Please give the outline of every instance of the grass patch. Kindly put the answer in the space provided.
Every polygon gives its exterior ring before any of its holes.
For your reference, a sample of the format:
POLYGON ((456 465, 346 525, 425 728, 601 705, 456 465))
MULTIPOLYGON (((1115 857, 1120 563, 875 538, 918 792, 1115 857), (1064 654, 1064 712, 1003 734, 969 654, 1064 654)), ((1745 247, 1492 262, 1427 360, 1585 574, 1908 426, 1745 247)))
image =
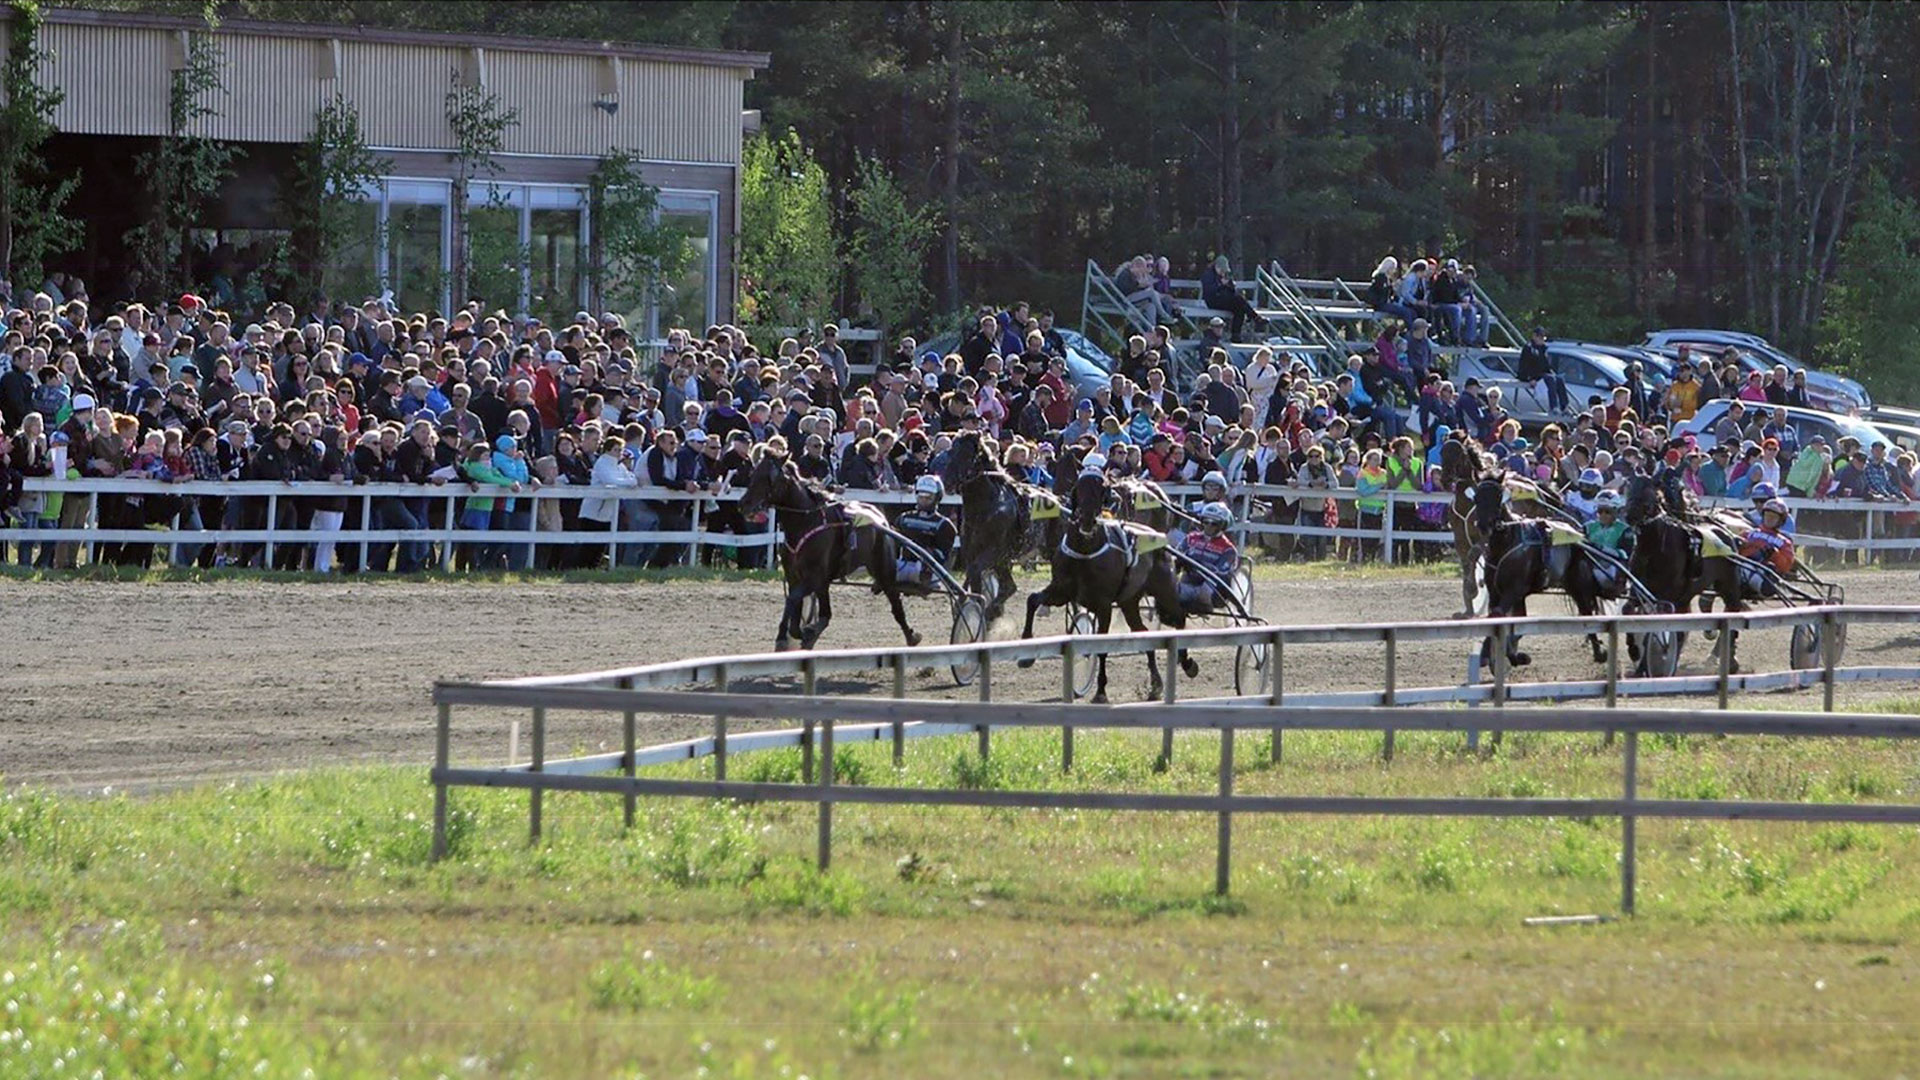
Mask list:
MULTIPOLYGON (((734 1075, 975 1077, 985 1075, 1268 1075, 1275 1055, 1303 1076, 1891 1075, 1915 1056, 1906 986, 1920 924, 1920 830, 1868 826, 1641 820, 1639 917, 1609 926, 1523 930, 1527 915, 1611 911, 1617 896, 1619 830, 1615 821, 1237 816, 1232 895, 1213 897, 1213 815, 841 805, 834 810, 834 870, 814 870, 815 808, 643 798, 631 831, 615 797, 550 795, 543 843, 527 844, 525 793, 461 789, 451 800, 451 858, 429 862, 431 793, 419 769, 354 769, 176 791, 141 799, 0 793, 0 972, 13 971, 19 1019, 0 1019, 34 1074, 52 1074, 40 1047, 79 1048, 71 1075, 238 1075, 268 1061, 264 1075, 734 1075), (136 1042, 80 1045, 118 995, 174 1003, 168 1028, 126 1027, 136 1042)), ((1585 739, 1528 738, 1524 754, 1483 759, 1410 737, 1388 769, 1371 734, 1317 733, 1291 740, 1283 764, 1243 761, 1235 789, 1258 793, 1606 797, 1618 791, 1620 758, 1585 739)), ((998 732, 984 764, 971 736, 911 743, 897 771, 887 744, 852 744, 837 755, 841 777, 898 785, 1207 792, 1218 781, 1207 735, 1182 736, 1170 769, 1153 772, 1159 732, 1082 734, 1075 774, 1061 774, 1054 732, 998 732)), ((1809 799, 1898 801, 1909 749, 1876 741, 1786 743, 1743 739, 1642 745, 1647 790, 1764 797, 1804 775, 1809 799)), ((780 783, 798 780, 797 752, 737 755, 736 774, 780 783)), ((658 775, 695 778, 711 765, 689 761, 658 775)))

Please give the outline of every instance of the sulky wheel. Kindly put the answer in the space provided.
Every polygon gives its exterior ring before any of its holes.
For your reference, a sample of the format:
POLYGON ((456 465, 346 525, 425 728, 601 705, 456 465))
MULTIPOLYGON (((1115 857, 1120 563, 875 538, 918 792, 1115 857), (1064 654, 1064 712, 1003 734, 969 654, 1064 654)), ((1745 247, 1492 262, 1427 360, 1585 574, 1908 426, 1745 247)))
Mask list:
POLYGON ((1671 631, 1657 631, 1644 634, 1641 641, 1642 658, 1649 676, 1656 678, 1672 677, 1677 671, 1681 646, 1680 636, 1671 631))
MULTIPOLYGON (((1075 667, 1072 678, 1076 699, 1087 697, 1092 692, 1097 675, 1098 658, 1093 656, 1077 656, 1074 661, 1075 667)), ((1077 605, 1069 605, 1066 609, 1066 633, 1077 637, 1094 635, 1097 631, 1097 624, 1093 615, 1077 605)))
POLYGON ((1234 680, 1236 696, 1265 696, 1270 692, 1272 671, 1270 663, 1271 649, 1267 644, 1238 646, 1235 651, 1234 680))
MULTIPOLYGON (((949 642, 956 645, 977 643, 983 638, 986 626, 985 607, 977 597, 967 595, 957 600, 953 607, 953 622, 949 642)), ((957 685, 962 686, 969 685, 978 673, 979 662, 970 656, 950 663, 950 671, 957 685)))
MULTIPOLYGON (((1822 638, 1823 622, 1810 622, 1794 625, 1790 646, 1790 666, 1796 670, 1809 670, 1824 667, 1825 661, 1822 638)), ((1846 624, 1836 622, 1834 626, 1835 642, 1835 661, 1837 666, 1843 656, 1846 643, 1846 624)))

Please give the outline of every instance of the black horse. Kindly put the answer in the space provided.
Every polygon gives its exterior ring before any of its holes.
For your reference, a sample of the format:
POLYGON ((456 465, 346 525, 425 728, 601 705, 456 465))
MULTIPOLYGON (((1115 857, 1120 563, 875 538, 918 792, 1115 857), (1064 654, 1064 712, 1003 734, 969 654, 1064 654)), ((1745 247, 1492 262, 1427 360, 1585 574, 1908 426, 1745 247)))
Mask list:
POLYGON ((1463 602, 1459 618, 1471 618, 1475 613, 1480 577, 1476 565, 1484 552, 1486 537, 1474 524, 1477 487, 1481 482, 1499 477, 1499 468, 1476 440, 1450 438, 1443 443, 1440 456, 1441 482, 1455 494, 1448 513, 1456 554, 1460 562, 1463 602))
POLYGON ((797 467, 782 451, 762 450, 739 505, 745 516, 772 509, 783 540, 780 551, 787 592, 775 648, 785 650, 796 636, 802 648, 812 648, 831 620, 830 585, 863 568, 870 574, 874 593, 884 593, 909 646, 920 644, 921 636, 908 625, 897 578, 899 545, 894 536, 883 528, 885 518, 872 508, 843 501, 800 475, 797 467), (802 621, 807 599, 817 599, 817 619, 802 621))
MULTIPOLYGON (((1603 585, 1592 558, 1581 544, 1553 544, 1552 526, 1544 520, 1515 517, 1507 506, 1503 481, 1498 477, 1487 477, 1472 486, 1472 527, 1486 539, 1485 585, 1489 599, 1487 617, 1527 616, 1527 598, 1546 589, 1562 588, 1582 616, 1598 615, 1602 600, 1614 598, 1603 585)), ((1507 635, 1507 658, 1514 667, 1529 664, 1531 657, 1517 648, 1521 633, 1507 635)), ((1586 635, 1595 663, 1605 663, 1607 654, 1596 633, 1586 635)), ((1482 662, 1491 662, 1494 641, 1490 635, 1482 645, 1482 662)))
POLYGON ((960 547, 957 562, 966 590, 989 597, 986 617, 989 622, 998 617, 1017 588, 1013 572, 1013 561, 1032 546, 1032 500, 1037 496, 1015 480, 993 456, 989 444, 977 431, 960 433, 952 444, 943 476, 947 489, 962 497, 960 547))
MULTIPOLYGON (((1072 517, 1063 537, 1051 556, 1051 578, 1045 589, 1030 595, 1022 638, 1032 637, 1036 614, 1041 607, 1077 604, 1093 616, 1097 633, 1108 633, 1116 604, 1134 633, 1148 629, 1141 612, 1142 600, 1152 598, 1160 623, 1175 630, 1186 626, 1171 555, 1165 548, 1142 552, 1139 537, 1118 521, 1100 516, 1108 498, 1105 478, 1091 474, 1080 477, 1074 485, 1072 517)), ((1098 658, 1095 704, 1107 701, 1107 657, 1103 654, 1098 658)), ((1159 695, 1163 684, 1154 656, 1149 652, 1150 697, 1159 695)), ((1190 677, 1198 674, 1198 665, 1182 648, 1176 655, 1182 671, 1190 677)))
MULTIPOLYGON (((1671 604, 1675 611, 1689 611, 1694 600, 1710 592, 1720 596, 1728 612, 1746 611, 1737 565, 1733 559, 1708 556, 1703 549, 1707 537, 1700 527, 1688 525, 1671 514, 1660 485, 1650 477, 1636 476, 1628 485, 1626 499, 1627 522, 1637 532, 1630 570, 1656 599, 1671 604)), ((1737 671, 1737 630, 1728 634, 1721 647, 1728 649, 1730 670, 1737 671)), ((1685 640, 1682 633, 1677 636, 1676 653, 1685 640)))

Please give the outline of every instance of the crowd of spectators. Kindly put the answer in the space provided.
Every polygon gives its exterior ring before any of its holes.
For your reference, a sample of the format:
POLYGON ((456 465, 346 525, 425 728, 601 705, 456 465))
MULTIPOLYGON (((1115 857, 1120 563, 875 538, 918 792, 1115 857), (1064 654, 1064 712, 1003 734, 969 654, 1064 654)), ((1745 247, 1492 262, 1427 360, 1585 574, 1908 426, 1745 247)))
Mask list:
MULTIPOLYGON (((153 543, 98 543, 96 560, 149 565, 159 549, 174 564, 265 565, 264 543, 168 544, 162 530, 279 528, 328 532, 359 525, 362 501, 336 485, 375 482, 417 486, 420 494, 380 495, 366 504, 375 530, 446 528, 449 507, 462 538, 451 553, 414 541, 362 544, 275 543, 274 567, 321 571, 415 571, 450 557, 457 566, 554 569, 673 564, 686 556, 680 545, 603 544, 592 533, 686 529, 699 501, 707 534, 751 535, 767 528, 713 495, 743 486, 757 447, 780 435, 808 477, 856 492, 907 490, 922 473, 941 471, 952 436, 973 429, 992 435, 1012 473, 1041 486, 1069 485, 1079 459, 1097 448, 1114 473, 1189 484, 1218 471, 1232 489, 1251 482, 1356 494, 1262 502, 1266 520, 1318 526, 1378 524, 1389 492, 1439 491, 1439 442, 1473 435, 1515 470, 1561 485, 1596 467, 1618 484, 1634 470, 1673 470, 1696 495, 1736 494, 1763 476, 1794 493, 1913 497, 1913 460, 1885 460, 1884 448, 1799 447, 1757 400, 1711 455, 1668 438, 1665 420, 1709 398, 1678 393, 1597 403, 1530 442, 1501 405, 1499 389, 1448 382, 1417 313, 1403 336, 1394 318, 1333 377, 1262 346, 1241 366, 1223 344, 1205 346, 1203 371, 1177 388, 1169 329, 1131 338, 1108 382, 1088 392, 1073 385, 1061 336, 1026 304, 980 309, 953 353, 923 353, 909 337, 862 382, 831 324, 817 338, 783 338, 765 355, 735 326, 669 330, 656 354, 614 316, 580 312, 564 327, 468 305, 447 315, 395 312, 380 301, 272 303, 252 318, 236 317, 189 293, 158 309, 130 303, 97 312, 76 280, 52 279, 5 307, 0 343, 0 509, 17 529, 78 528, 88 523, 89 499, 20 490, 23 477, 332 483, 279 497, 110 493, 95 496, 97 527, 155 531, 153 543), (566 545, 489 541, 498 532, 576 533, 566 545), (587 498, 528 498, 567 485, 606 490, 587 498)), ((22 565, 73 567, 81 544, 19 542, 12 555, 22 565)), ((1442 506, 1399 504, 1406 530, 1443 528, 1442 506)), ((730 553, 745 566, 766 559, 762 547, 741 545, 730 553)), ((1306 538, 1283 549, 1318 558, 1327 545, 1306 538)))

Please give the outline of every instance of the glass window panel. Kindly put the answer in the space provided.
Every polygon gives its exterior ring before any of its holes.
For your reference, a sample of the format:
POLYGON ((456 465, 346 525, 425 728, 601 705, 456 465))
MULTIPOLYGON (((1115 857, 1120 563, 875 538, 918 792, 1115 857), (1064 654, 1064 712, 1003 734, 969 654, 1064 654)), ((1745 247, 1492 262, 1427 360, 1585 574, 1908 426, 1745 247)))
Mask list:
POLYGON ((689 255, 681 272, 664 285, 659 298, 658 329, 662 335, 670 328, 682 327, 692 330, 696 337, 703 334, 710 321, 710 283, 714 256, 711 232, 711 214, 703 209, 697 213, 662 212, 661 223, 688 241, 689 255))
POLYGON ((324 290, 333 298, 355 303, 366 297, 378 295, 379 208, 377 195, 371 200, 352 204, 349 209, 351 225, 343 241, 322 273, 324 290))
POLYGON ((530 313, 551 325, 565 326, 579 307, 583 256, 581 211, 574 209, 535 209, 530 211, 530 313))
POLYGON ((447 209, 443 206, 396 204, 389 209, 387 234, 390 282, 395 300, 403 311, 421 311, 440 308, 447 273, 443 260, 443 238, 447 209))
POLYGON ((479 299, 485 310, 504 309, 511 313, 520 311, 523 251, 520 239, 520 210, 515 207, 492 203, 470 207, 467 215, 468 273, 465 295, 458 300, 479 299))

